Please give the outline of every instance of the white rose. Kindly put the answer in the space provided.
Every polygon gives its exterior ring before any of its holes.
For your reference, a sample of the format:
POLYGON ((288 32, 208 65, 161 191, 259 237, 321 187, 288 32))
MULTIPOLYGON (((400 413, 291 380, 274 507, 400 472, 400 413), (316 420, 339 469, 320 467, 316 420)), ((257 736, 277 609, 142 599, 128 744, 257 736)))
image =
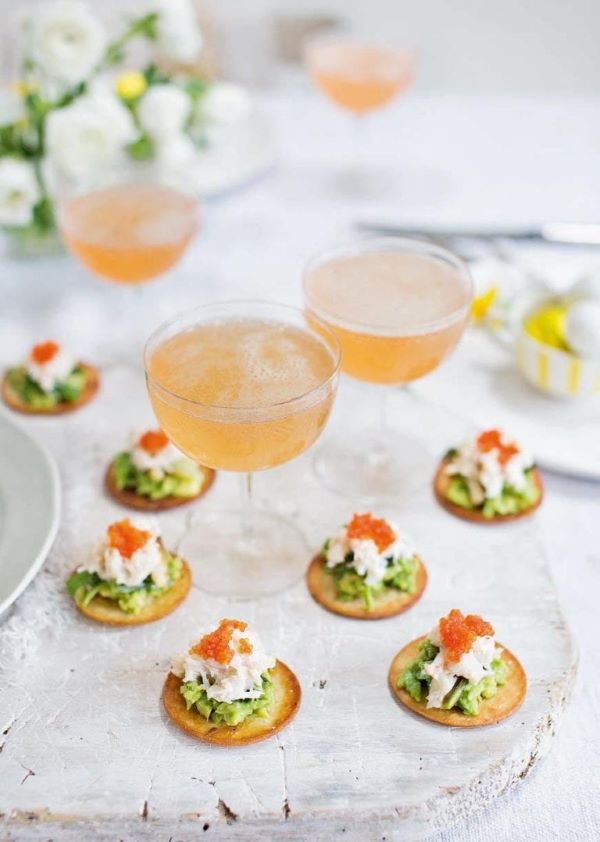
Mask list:
POLYGON ((31 35, 31 53, 33 58, 48 76, 69 84, 74 84, 87 78, 98 64, 102 58, 107 45, 107 35, 101 22, 91 14, 87 6, 73 0, 60 0, 58 2, 42 6, 36 13, 33 19, 31 35))
POLYGON ((160 181, 184 192, 195 186, 196 178, 196 170, 199 158, 197 148, 187 135, 182 134, 170 138, 157 146, 154 164, 160 181))
POLYGON ((201 102, 201 114, 208 122, 221 125, 225 124, 229 125, 242 122, 247 119, 252 110, 252 99, 243 87, 229 82, 217 82, 210 86, 201 102))
POLYGON ((189 97, 181 88, 171 84, 161 84, 150 87, 140 101, 138 114, 142 127, 153 139, 158 141, 178 135, 182 132, 189 117, 191 108, 191 102, 189 97))
POLYGON ((0 224, 10 226, 26 226, 31 222, 33 206, 40 200, 40 191, 33 167, 27 162, 9 158, 2 158, 0 162, 0 224))
POLYGON ((82 97, 69 106, 49 113, 46 125, 46 145, 47 151, 44 170, 51 192, 69 188, 81 188, 92 185, 99 176, 105 176, 110 169, 126 165, 127 161, 125 147, 137 138, 138 134, 129 111, 111 94, 99 91, 82 97))
POLYGON ((192 0, 150 0, 144 7, 150 12, 156 12, 159 16, 157 29, 159 50, 169 58, 176 62, 187 64, 192 63, 196 58, 202 46, 202 38, 199 28, 192 0))

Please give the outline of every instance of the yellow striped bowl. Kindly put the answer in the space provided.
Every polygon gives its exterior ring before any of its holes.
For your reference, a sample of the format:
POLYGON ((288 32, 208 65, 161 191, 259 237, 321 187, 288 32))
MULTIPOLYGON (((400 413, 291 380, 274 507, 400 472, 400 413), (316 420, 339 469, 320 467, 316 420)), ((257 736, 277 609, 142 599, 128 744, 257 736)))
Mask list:
POLYGON ((527 381, 540 391, 558 398, 577 398, 600 394, 600 360, 582 358, 568 352, 549 346, 530 336, 521 325, 516 342, 517 366, 527 381))

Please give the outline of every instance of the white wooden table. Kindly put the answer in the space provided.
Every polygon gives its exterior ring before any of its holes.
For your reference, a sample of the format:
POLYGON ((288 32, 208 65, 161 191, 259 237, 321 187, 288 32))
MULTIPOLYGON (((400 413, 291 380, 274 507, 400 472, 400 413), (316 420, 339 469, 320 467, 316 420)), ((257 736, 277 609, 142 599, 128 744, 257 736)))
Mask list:
MULTIPOLYGON (((209 838, 332 839, 418 838, 444 829, 527 777, 561 717, 574 659, 548 574, 548 557, 581 654, 580 677, 574 700, 551 754, 529 780, 480 816, 445 832, 445 840, 531 838, 590 839, 600 820, 597 795, 599 705, 594 681, 600 664, 593 594, 599 583, 600 487, 563 478, 548 478, 548 498, 534 525, 525 523, 482 542, 480 533, 437 512, 426 488, 398 510, 430 560, 432 582, 426 598, 411 613, 384 624, 345 623, 312 605, 300 584, 281 599, 236 606, 235 611, 256 622, 275 651, 300 672, 305 700, 296 723, 276 740, 238 755, 203 749, 166 726, 157 699, 169 659, 203 623, 233 609, 212 602, 198 590, 168 622, 133 631, 103 631, 83 623, 59 593, 62 578, 117 509, 100 494, 100 469, 132 426, 150 419, 140 374, 125 357, 126 301, 118 290, 93 280, 66 258, 34 264, 0 264, 0 363, 5 364, 41 335, 61 337, 104 367, 102 401, 63 421, 33 420, 27 427, 47 440, 60 461, 67 497, 64 524, 50 562, 8 620, 12 629, 27 628, 31 602, 46 599, 53 613, 31 634, 42 642, 27 661, 8 666, 0 692, 0 778, 0 839, 162 838, 209 838), (533 681, 523 712, 499 728, 467 735, 432 728, 399 710, 386 693, 385 672, 393 652, 456 602, 494 618, 502 640, 521 655, 533 681), (509 589, 496 559, 510 556, 515 578, 509 589), (471 599, 459 598, 467 583, 471 599)), ((403 217, 526 221, 547 216, 584 219, 600 215, 599 199, 591 177, 600 162, 598 101, 416 98, 378 118, 370 154, 398 165, 402 174, 395 206, 403 217)), ((351 235, 351 222, 378 206, 338 200, 324 183, 327 171, 346 151, 347 125, 326 107, 297 92, 265 101, 280 136, 283 160, 277 173, 247 191, 207 207, 204 230, 174 275, 148 288, 143 312, 149 323, 196 302, 245 295, 299 302, 299 270, 312 251, 351 235)), ((310 465, 301 461, 264 480, 264 493, 280 487, 279 504, 302 519, 311 545, 347 512, 347 503, 311 491, 310 465)), ((553 273, 557 284, 576 272, 591 255, 531 249, 518 257, 553 273)), ((443 422, 425 407, 414 409, 433 454, 465 427, 458 418, 443 422)), ((183 516, 173 512, 163 520, 167 541, 175 542, 184 527, 183 516)), ((221 477, 212 504, 232 493, 229 479, 221 477)))

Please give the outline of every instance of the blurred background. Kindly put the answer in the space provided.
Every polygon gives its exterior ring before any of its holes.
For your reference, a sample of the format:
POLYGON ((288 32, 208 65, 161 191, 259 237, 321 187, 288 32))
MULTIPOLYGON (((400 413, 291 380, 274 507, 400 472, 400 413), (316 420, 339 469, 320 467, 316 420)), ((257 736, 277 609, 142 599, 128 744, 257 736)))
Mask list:
MULTIPOLYGON (((419 70, 415 85, 415 91, 502 92, 506 91, 579 93, 600 91, 600 58, 597 45, 600 28, 600 4, 595 0, 505 0, 501 4, 474 0, 421 0, 417 3, 404 0, 305 0, 301 3, 286 0, 196 0, 208 47, 201 61, 220 76, 246 84, 271 86, 300 71, 300 44, 305 34, 334 27, 344 27, 375 38, 382 38, 419 51, 419 70)), ((4 78, 12 78, 17 70, 19 53, 18 20, 47 1, 1 0, 3 26, 0 36, 1 71, 4 78)), ((109 0, 94 4, 94 13, 109 17, 136 11, 137 0, 109 0)))

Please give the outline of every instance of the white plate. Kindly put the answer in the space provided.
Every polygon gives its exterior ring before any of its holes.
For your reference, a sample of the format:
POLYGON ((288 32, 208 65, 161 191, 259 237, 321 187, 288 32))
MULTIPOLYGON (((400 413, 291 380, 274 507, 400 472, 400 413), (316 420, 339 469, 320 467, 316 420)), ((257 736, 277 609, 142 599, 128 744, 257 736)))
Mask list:
POLYGON ((592 480, 600 480, 600 399, 593 398, 570 401, 552 398, 537 391, 526 382, 518 371, 511 352, 500 347, 481 330, 471 329, 461 343, 454 355, 433 374, 416 384, 413 389, 429 400, 460 415, 479 427, 500 426, 528 447, 541 467, 557 472, 592 480))
POLYGON ((0 450, 1 458, 0 481, 0 615, 4 612, 20 595, 38 572, 45 560, 57 532, 60 512, 60 480, 54 460, 44 448, 5 416, 0 414, 0 450))
POLYGON ((197 186, 200 196, 204 198, 213 198, 245 186, 269 171, 276 163, 276 148, 270 124, 260 111, 256 110, 242 124, 223 127, 202 152, 197 170, 197 186))

